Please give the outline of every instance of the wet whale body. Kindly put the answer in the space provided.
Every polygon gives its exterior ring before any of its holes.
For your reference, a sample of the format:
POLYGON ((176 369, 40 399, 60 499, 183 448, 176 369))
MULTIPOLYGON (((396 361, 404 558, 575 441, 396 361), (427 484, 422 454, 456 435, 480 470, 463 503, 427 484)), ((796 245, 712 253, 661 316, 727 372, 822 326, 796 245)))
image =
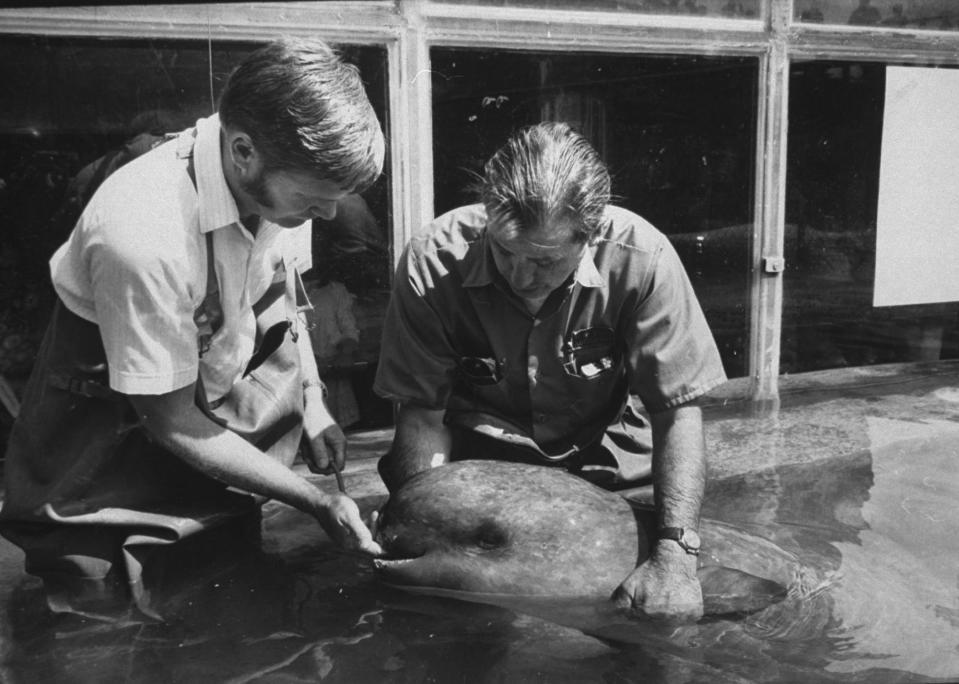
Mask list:
MULTIPOLYGON (((556 468, 495 461, 460 461, 419 473, 394 492, 380 516, 376 538, 387 554, 374 562, 381 579, 390 584, 438 595, 476 594, 551 597, 608 598, 634 567, 650 555, 650 531, 654 523, 652 511, 635 510, 621 497, 556 468)), ((718 521, 703 520, 699 528, 703 544, 697 573, 703 588, 706 615, 753 612, 784 598, 803 572, 798 559, 769 541, 718 521)))

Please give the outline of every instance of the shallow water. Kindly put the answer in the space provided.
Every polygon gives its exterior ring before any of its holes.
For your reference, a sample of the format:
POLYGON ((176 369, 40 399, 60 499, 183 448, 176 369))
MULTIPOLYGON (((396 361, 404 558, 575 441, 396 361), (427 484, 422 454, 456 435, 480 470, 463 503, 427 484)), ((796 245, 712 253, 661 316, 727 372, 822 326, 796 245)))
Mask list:
MULTIPOLYGON (((5 608, 0 624, 0 681, 21 682, 506 682, 815 682, 820 681, 893 682, 953 681, 959 679, 959 485, 955 472, 959 449, 959 428, 921 429, 899 441, 889 439, 900 427, 888 420, 870 419, 867 428, 881 447, 817 463, 776 467, 712 482, 703 515, 731 522, 771 540, 800 557, 810 572, 802 592, 758 613, 674 627, 627 619, 602 604, 519 599, 496 605, 414 595, 380 585, 365 560, 334 551, 308 517, 276 503, 265 506, 262 550, 233 555, 186 573, 188 579, 158 595, 156 603, 166 622, 152 623, 129 618, 107 621, 46 613, 37 582, 21 574, 19 554, 5 542, 0 547, 0 598, 5 608)), ((368 512, 384 498, 356 479, 347 483, 368 512)))

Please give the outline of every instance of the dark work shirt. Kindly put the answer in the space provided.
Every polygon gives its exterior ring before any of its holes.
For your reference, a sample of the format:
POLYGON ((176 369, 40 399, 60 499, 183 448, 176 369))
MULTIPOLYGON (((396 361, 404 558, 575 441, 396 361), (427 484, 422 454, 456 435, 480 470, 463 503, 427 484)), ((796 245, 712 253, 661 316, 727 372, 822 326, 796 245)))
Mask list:
POLYGON ((447 421, 502 438, 535 444, 544 453, 557 455, 575 445, 582 447, 597 438, 622 409, 628 394, 637 395, 651 413, 678 406, 709 391, 726 379, 714 340, 678 256, 666 237, 641 217, 618 207, 607 208, 608 224, 566 284, 554 291, 537 314, 530 314, 499 276, 487 245, 485 209, 479 204, 456 209, 434 220, 426 234, 412 240, 401 258, 385 323, 375 390, 388 399, 432 409, 446 409, 447 421))

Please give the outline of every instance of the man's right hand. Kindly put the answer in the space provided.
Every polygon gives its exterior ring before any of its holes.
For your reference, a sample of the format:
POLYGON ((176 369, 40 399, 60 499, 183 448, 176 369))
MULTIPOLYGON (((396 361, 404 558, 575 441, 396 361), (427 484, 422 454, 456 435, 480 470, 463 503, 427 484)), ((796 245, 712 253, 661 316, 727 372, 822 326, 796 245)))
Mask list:
POLYGON ((671 541, 660 541, 649 558, 635 569, 614 592, 612 599, 618 606, 634 614, 677 623, 698 621, 703 615, 703 599, 701 586, 696 574, 696 557, 688 554, 671 541))
POLYGON ((331 495, 328 502, 314 515, 325 531, 336 544, 345 549, 375 556, 383 555, 383 550, 373 539, 372 533, 363 522, 357 505, 351 498, 344 494, 338 492, 331 495))

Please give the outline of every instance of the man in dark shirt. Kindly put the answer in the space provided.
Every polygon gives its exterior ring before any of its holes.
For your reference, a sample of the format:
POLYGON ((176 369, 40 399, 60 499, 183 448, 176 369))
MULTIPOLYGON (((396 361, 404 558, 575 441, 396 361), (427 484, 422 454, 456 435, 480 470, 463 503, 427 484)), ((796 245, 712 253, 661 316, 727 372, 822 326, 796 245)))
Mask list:
POLYGON ((663 234, 634 213, 610 205, 610 176, 592 146, 565 124, 539 124, 516 133, 486 164, 481 204, 459 208, 437 219, 424 236, 414 239, 401 259, 387 316, 375 390, 399 405, 394 443, 379 468, 391 490, 419 471, 453 460, 482 457, 559 465, 613 488, 635 484, 652 475, 661 532, 650 558, 623 581, 616 600, 646 614, 692 619, 702 614, 702 595, 695 575, 697 544, 695 537, 705 477, 705 451, 700 410, 693 401, 726 380, 716 346, 677 254, 663 234), (630 400, 635 396, 651 415, 652 455, 643 447, 644 433, 630 400))

